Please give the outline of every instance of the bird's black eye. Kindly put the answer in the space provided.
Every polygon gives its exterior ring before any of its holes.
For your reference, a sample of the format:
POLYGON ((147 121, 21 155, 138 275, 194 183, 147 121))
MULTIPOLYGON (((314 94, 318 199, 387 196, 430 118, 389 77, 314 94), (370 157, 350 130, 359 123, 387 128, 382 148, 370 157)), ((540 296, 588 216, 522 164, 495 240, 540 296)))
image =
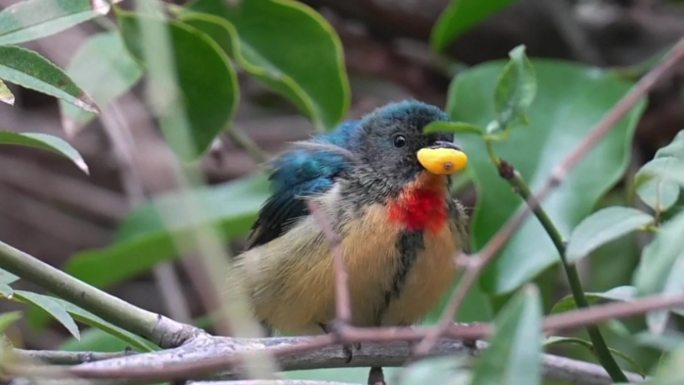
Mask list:
POLYGON ((403 147, 406 143, 406 138, 402 135, 398 135, 394 137, 394 146, 398 148, 403 147))

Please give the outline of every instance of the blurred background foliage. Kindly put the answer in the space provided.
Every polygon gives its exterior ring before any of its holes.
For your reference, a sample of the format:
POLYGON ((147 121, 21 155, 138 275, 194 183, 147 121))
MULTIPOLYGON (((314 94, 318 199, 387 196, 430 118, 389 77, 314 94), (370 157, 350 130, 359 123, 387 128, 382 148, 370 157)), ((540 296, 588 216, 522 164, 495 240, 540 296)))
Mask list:
MULTIPOLYGON (((213 225, 233 253, 242 250, 244 237, 269 191, 262 163, 292 142, 332 128, 344 119, 358 117, 390 101, 414 98, 442 106, 454 121, 465 122, 501 139, 493 144, 498 155, 515 165, 533 189, 538 188, 556 165, 680 36, 684 36, 684 3, 661 0, 394 0, 303 1, 269 0, 165 2, 163 8, 69 0, 0 1, 0 101, 0 181, 0 239, 143 308, 212 328, 192 264, 193 247, 174 242, 200 226, 213 225), (536 96, 528 99, 520 120, 508 121, 500 87, 508 52, 523 43, 530 60, 536 96), (146 49, 143 27, 152 23, 170 28, 171 58, 146 49), (164 60, 174 63, 168 75, 178 83, 151 95, 143 79, 162 75, 151 70, 164 60), (179 167, 197 172, 208 185, 180 191, 172 166, 177 156, 183 160, 179 167), (188 216, 183 197, 190 192, 204 208, 188 216), (170 123, 177 112, 186 118, 189 136, 170 123), (179 99, 183 111, 169 111, 179 99)), ((631 299, 641 294, 684 291, 684 253, 680 165, 684 160, 684 116, 684 64, 680 63, 572 172, 562 186, 543 205, 569 244, 592 303, 631 299)), ((471 292, 457 319, 464 322, 497 320, 515 335, 547 314, 574 308, 551 241, 536 220, 528 220, 471 292), (536 283, 539 292, 526 289, 513 295, 526 282, 536 283)), ((0 270, 0 294, 14 301, 0 301, 1 324, 15 345, 36 349, 116 351, 129 347, 141 350, 155 349, 150 343, 59 299, 35 293, 35 286, 0 270)), ((522 203, 492 165, 483 141, 471 132, 457 132, 456 139, 470 156, 469 172, 457 178, 454 191, 471 213, 472 249, 480 249, 522 203)), ((656 313, 602 325, 610 346, 631 360, 623 368, 652 373, 660 359, 673 347, 662 337, 671 333, 681 340, 682 319, 656 313)), ((438 383, 446 378, 469 378, 461 362, 438 359, 420 363, 402 375, 401 384, 438 383)), ((546 351, 594 361, 582 331, 556 340, 546 351)), ((367 369, 330 369, 287 373, 291 377, 363 382, 367 369)), ((486 356, 471 376, 481 384, 486 382, 486 356)), ((521 363, 519 378, 535 372, 521 363)), ((510 358, 520 346, 508 338, 510 358)), ((442 310, 437 308, 425 322, 434 323, 442 310)))

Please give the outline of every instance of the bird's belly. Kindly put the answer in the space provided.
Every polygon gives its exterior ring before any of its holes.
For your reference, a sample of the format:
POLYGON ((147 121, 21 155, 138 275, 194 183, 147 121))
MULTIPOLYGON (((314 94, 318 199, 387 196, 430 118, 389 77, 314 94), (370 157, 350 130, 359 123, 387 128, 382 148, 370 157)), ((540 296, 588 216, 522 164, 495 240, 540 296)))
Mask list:
POLYGON ((411 325, 421 320, 430 310, 434 309, 453 283, 456 275, 456 265, 453 259, 459 246, 449 226, 445 226, 439 233, 424 232, 424 249, 418 253, 415 261, 407 275, 401 291, 398 296, 389 302, 381 322, 382 326, 394 326, 411 325))
MULTIPOLYGON (((376 204, 366 208, 363 215, 348 222, 341 228, 342 238, 341 248, 347 270, 353 324, 359 326, 401 325, 410 324, 418 320, 434 307, 443 293, 447 290, 454 277, 453 255, 456 247, 449 225, 436 234, 425 231, 424 248, 418 252, 399 293, 393 293, 396 274, 402 259, 396 242, 404 230, 400 223, 389 221, 386 207, 376 204)), ((330 246, 313 218, 307 217, 284 235, 268 244, 248 251, 242 267, 245 274, 257 317, 285 333, 308 333, 320 331, 320 324, 327 324, 335 318, 335 279, 330 246)))

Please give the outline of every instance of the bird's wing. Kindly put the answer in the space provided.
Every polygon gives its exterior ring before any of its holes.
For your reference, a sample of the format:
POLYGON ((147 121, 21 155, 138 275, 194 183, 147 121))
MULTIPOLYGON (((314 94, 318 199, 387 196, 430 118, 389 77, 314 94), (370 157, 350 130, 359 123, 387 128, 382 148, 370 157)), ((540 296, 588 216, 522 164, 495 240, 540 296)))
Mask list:
MULTIPOLYGON (((350 164, 350 160, 342 154, 321 148, 303 146, 286 153, 273 162, 274 170, 270 177, 272 194, 261 209, 258 218, 253 227, 249 239, 249 248, 264 244, 278 237, 286 231, 293 222, 309 213, 305 200, 308 197, 320 195, 332 188, 336 177, 347 170, 350 164)), ((345 149, 358 122, 353 120, 344 123, 331 133, 317 137, 310 143, 337 146, 345 149)))

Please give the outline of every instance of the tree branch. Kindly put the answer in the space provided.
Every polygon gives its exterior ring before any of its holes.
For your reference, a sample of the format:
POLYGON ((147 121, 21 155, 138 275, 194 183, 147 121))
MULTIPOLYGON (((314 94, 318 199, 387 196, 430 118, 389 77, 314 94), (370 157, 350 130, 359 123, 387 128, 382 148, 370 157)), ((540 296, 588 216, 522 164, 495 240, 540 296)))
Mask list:
POLYGON ((204 334, 202 330, 189 325, 183 324, 158 314, 153 313, 135 306, 83 282, 27 254, 4 243, 0 242, 0 267, 40 286, 44 289, 97 315, 120 327, 140 335, 165 348, 178 346, 188 340, 204 334))

